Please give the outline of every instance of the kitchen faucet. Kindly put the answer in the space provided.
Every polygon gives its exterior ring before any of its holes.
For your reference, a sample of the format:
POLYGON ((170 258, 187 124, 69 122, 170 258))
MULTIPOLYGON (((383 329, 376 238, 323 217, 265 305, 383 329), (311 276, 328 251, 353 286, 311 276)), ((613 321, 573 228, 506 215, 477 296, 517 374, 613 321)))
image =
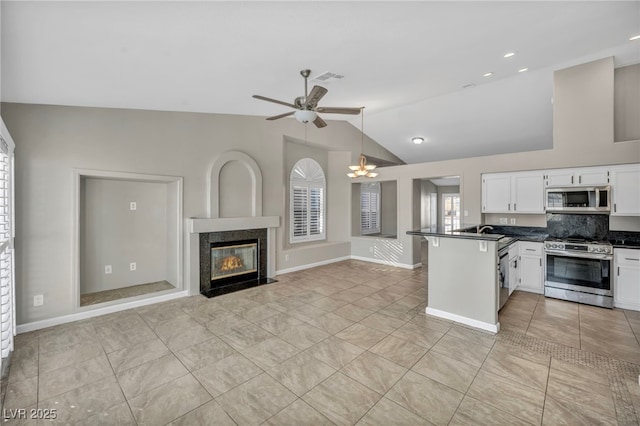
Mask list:
POLYGON ((487 229, 491 230, 495 229, 493 227, 488 225, 480 227, 480 225, 479 225, 476 227, 477 233, 482 233, 487 229))

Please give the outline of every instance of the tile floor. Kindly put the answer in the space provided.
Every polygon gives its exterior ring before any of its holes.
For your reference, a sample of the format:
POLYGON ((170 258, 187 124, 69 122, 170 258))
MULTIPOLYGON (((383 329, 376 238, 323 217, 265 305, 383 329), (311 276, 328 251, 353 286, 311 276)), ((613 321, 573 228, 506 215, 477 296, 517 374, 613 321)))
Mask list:
MULTIPOLYGON (((637 382, 640 371, 640 312, 597 309, 516 291, 501 314, 502 332, 492 335, 424 315, 426 296, 424 273, 353 261, 347 261, 278 277, 280 282, 210 299, 195 296, 68 324, 17 336, 3 414, 6 419, 20 407, 42 415, 56 413, 55 423, 89 425, 211 425, 432 425, 475 425, 638 424, 640 417, 640 387, 637 382)), ((47 424, 12 418, 6 424, 47 424)))
POLYGON ((125 287, 112 290, 90 293, 81 294, 80 306, 84 306, 116 300, 146 294, 167 290, 174 289, 175 287, 165 280, 156 282, 125 287))

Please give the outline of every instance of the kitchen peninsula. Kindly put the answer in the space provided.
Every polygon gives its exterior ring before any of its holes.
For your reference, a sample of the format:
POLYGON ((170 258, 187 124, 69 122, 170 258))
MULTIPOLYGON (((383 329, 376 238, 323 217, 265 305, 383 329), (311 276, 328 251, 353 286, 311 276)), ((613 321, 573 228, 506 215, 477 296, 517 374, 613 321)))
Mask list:
POLYGON ((426 238, 428 242, 428 293, 426 314, 451 320, 495 333, 499 331, 498 313, 499 305, 498 272, 498 250, 506 243, 504 235, 473 232, 474 225, 464 225, 460 228, 467 231, 450 231, 435 227, 421 229, 407 232, 407 234, 426 238))

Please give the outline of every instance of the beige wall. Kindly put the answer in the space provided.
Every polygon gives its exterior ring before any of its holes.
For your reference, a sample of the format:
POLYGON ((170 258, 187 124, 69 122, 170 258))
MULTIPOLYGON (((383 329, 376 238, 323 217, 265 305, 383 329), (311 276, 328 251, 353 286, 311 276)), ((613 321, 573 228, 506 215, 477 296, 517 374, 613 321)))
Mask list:
MULTIPOLYGON (((484 220, 481 211, 481 173, 501 172, 583 166, 635 163, 640 162, 640 141, 613 143, 613 106, 614 68, 613 57, 604 59, 557 71, 554 75, 554 144, 552 149, 511 154, 507 154, 391 167, 380 170, 380 179, 398 179, 398 201, 402 207, 400 211, 397 247, 390 248, 396 251, 401 249, 401 255, 395 257, 400 264, 414 264, 420 261, 419 250, 413 250, 413 237, 404 234, 412 228, 412 206, 420 202, 420 198, 414 196, 413 179, 459 175, 461 179, 460 189, 463 209, 468 211, 468 216, 463 218, 464 223, 480 223, 484 220)), ((611 229, 623 229, 640 231, 640 218, 622 218, 612 217, 610 223, 611 229)), ((517 216, 518 220, 538 226, 545 226, 544 215, 517 216)), ((355 256, 369 257, 369 247, 352 244, 352 251, 355 256)), ((372 248, 380 251, 386 248, 381 246, 372 248)), ((497 219, 498 215, 488 217, 497 219)))
MULTIPOLYGON (((224 115, 2 103, 2 116, 16 143, 16 296, 18 325, 77 312, 72 285, 73 198, 73 168, 183 177, 183 217, 207 217, 207 173, 215 158, 223 152, 234 150, 242 151, 256 160, 263 174, 263 215, 279 216, 284 224, 285 211, 284 140, 305 140, 305 127, 298 122, 289 118, 271 122, 260 117, 224 115), (45 304, 34 308, 32 301, 35 294, 43 294, 45 304)), ((357 159, 360 152, 360 131, 350 124, 342 121, 331 121, 325 129, 307 126, 307 140, 328 150, 328 238, 336 243, 319 243, 308 247, 288 249, 289 259, 285 262, 284 235, 282 227, 276 232, 277 270, 283 270, 349 255, 349 179, 346 174, 347 165, 357 159)), ((196 294, 198 290, 198 277, 192 274, 193 261, 197 262, 198 252, 193 252, 185 229, 183 275, 186 288, 196 294)), ((395 157, 366 137, 365 153, 396 161, 395 157)))
POLYGON ((164 280, 167 278, 167 266, 169 262, 167 255, 167 212, 168 184, 92 178, 83 178, 81 182, 80 213, 82 219, 80 229, 80 260, 81 294, 91 293, 164 280), (105 265, 112 265, 112 274, 105 274, 105 265), (136 263, 136 271, 130 271, 129 265, 132 261, 136 263), (137 206, 136 210, 130 210, 130 202, 136 202, 137 206))
POLYGON ((623 141, 636 140, 640 139, 640 64, 637 64, 619 68, 615 70, 614 89, 614 141, 623 141))
POLYGON ((384 236, 392 236, 397 234, 397 212, 398 208, 397 199, 397 182, 393 181, 383 181, 380 186, 380 216, 381 234, 384 236))

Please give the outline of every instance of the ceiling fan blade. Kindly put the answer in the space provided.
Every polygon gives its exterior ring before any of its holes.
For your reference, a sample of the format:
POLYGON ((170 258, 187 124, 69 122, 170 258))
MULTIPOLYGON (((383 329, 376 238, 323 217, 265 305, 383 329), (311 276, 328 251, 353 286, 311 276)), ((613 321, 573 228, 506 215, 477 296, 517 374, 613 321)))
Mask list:
POLYGON ((315 107, 321 98, 325 96, 328 91, 329 90, 321 86, 316 85, 312 89, 310 93, 308 94, 307 99, 305 105, 307 108, 311 107, 311 108, 315 107))
POLYGON ((317 116, 315 120, 313 122, 317 128, 322 128, 327 126, 327 123, 319 116, 317 116))
POLYGON ((273 99, 258 95, 253 95, 252 97, 257 99, 266 101, 283 105, 287 106, 291 108, 298 108, 294 105, 286 102, 273 99))
POLYGON ((353 108, 331 107, 319 107, 315 109, 317 112, 326 113, 330 113, 347 114, 356 115, 360 114, 361 110, 361 108, 353 108))
POLYGON ((292 111, 290 112, 266 118, 266 120, 275 120, 289 116, 294 114, 295 112, 296 111, 292 111))

